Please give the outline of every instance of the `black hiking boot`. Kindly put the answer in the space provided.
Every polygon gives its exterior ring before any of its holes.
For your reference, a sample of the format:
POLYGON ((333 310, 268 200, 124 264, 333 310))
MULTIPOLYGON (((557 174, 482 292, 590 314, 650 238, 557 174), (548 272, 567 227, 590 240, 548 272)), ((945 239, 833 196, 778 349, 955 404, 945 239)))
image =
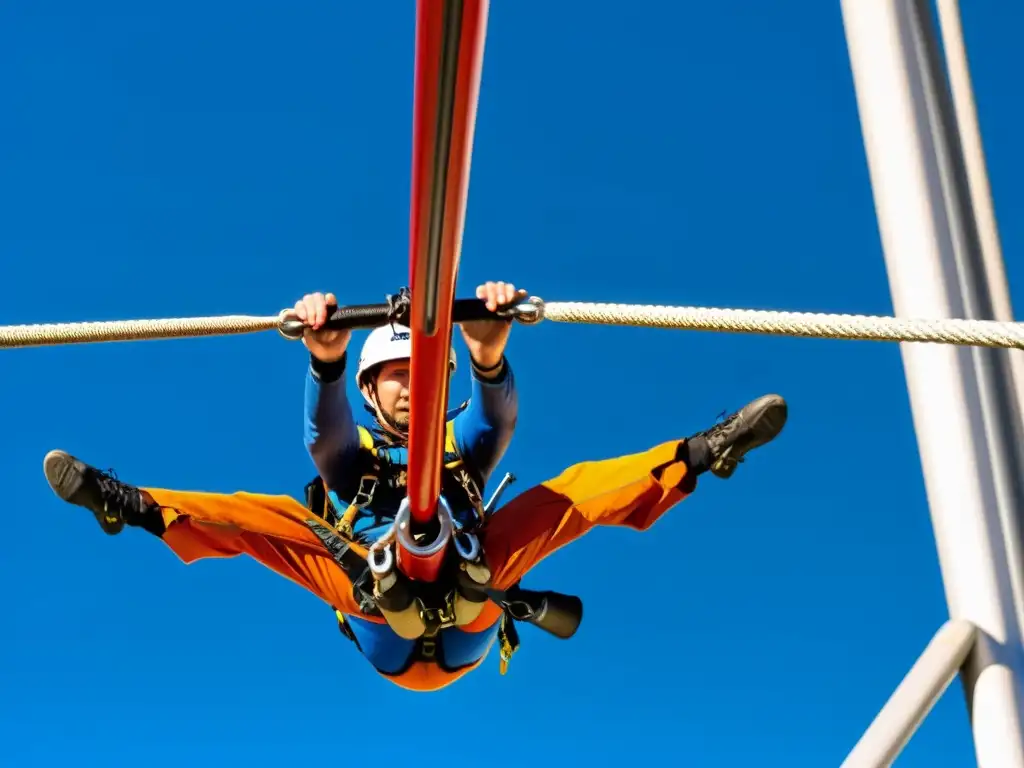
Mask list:
POLYGON ((771 441, 782 431, 788 416, 787 402, 779 395, 769 394, 756 399, 714 426, 691 437, 691 441, 702 438, 706 443, 708 451, 709 469, 717 477, 725 479, 730 478, 748 452, 771 441))
POLYGON ((54 493, 66 502, 80 506, 92 511, 101 528, 111 536, 120 533, 125 524, 134 524, 141 519, 147 506, 139 489, 117 479, 112 470, 102 471, 88 465, 63 451, 55 450, 45 455, 43 466, 45 476, 54 493))

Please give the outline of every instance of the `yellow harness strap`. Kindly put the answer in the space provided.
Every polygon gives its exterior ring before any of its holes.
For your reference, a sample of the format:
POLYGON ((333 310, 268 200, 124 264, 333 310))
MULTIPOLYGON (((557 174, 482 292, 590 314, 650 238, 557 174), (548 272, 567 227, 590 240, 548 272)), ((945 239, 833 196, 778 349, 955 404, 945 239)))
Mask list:
MULTIPOLYGON (((353 524, 358 513, 370 504, 379 481, 380 465, 376 455, 376 448, 373 437, 369 430, 359 424, 358 429, 361 450, 369 454, 372 460, 371 469, 360 477, 358 492, 339 519, 337 530, 347 537, 353 537, 353 524)), ((461 485, 480 519, 484 516, 482 495, 478 485, 467 468, 464 460, 459 451, 454 430, 454 421, 446 421, 444 454, 456 457, 444 465, 449 470, 461 485)))
POLYGON ((478 485, 467 468, 466 463, 459 451, 454 431, 454 420, 450 420, 446 422, 445 437, 445 455, 454 455, 455 459, 445 464, 445 468, 451 472, 463 488, 480 521, 484 520, 484 510, 482 494, 478 485))
POLYGON ((379 466, 376 461, 375 447, 372 434, 363 426, 357 425, 360 443, 360 449, 369 453, 375 460, 371 471, 363 474, 360 478, 358 492, 350 503, 339 521, 338 529, 344 535, 350 538, 353 534, 353 523, 358 512, 370 503, 378 481, 378 474, 379 466))

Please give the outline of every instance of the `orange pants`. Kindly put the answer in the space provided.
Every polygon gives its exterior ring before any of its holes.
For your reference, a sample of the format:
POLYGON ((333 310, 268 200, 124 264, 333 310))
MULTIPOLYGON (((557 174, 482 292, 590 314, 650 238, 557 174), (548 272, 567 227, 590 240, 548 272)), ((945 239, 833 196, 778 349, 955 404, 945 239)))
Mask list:
MULTIPOLYGON (((493 514, 482 533, 482 542, 496 589, 505 589, 518 582, 537 562, 597 526, 623 526, 644 531, 694 488, 685 463, 676 458, 679 442, 671 441, 634 455, 573 465, 557 477, 525 491, 493 514)), ((291 497, 244 493, 220 494, 145 488, 155 502, 162 507, 166 531, 162 539, 187 564, 204 558, 229 557, 245 554, 315 594, 342 613, 381 623, 382 618, 364 615, 353 600, 351 582, 305 522, 313 516, 305 506, 291 497)), ((401 680, 390 678, 400 685, 417 690, 434 690, 467 673, 472 667, 449 673, 432 664, 419 662, 401 680)), ((466 632, 483 631, 500 619, 502 609, 490 604, 466 632)))

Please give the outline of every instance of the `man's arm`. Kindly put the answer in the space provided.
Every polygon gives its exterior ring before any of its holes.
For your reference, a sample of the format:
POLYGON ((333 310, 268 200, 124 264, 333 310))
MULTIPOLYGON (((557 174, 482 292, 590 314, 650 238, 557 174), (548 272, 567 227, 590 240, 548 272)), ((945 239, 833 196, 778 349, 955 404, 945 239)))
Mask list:
POLYGON ((510 444, 518 418, 518 400, 513 372, 506 358, 502 357, 499 363, 500 369, 482 373, 471 364, 471 394, 467 407, 454 420, 454 435, 460 453, 480 474, 485 484, 510 444))
POLYGON ((329 489, 343 488, 354 466, 359 446, 357 426, 346 393, 344 377, 347 355, 335 362, 325 363, 312 356, 306 373, 304 407, 304 439, 306 447, 322 479, 329 489))

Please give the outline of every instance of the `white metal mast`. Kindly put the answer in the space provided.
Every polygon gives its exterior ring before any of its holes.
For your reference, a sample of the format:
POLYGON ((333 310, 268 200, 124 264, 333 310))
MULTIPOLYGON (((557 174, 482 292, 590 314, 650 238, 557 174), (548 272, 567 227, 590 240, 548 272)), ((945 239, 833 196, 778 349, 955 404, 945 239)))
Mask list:
MULTIPOLYGON (((1024 768, 1024 654, 1020 643, 1024 612, 1021 525, 1024 503, 1021 409, 1007 351, 947 346, 902 344, 901 349, 951 622, 942 631, 846 760, 847 768, 889 766, 959 667, 972 721, 976 758, 983 768, 1024 768)), ((989 319, 1009 312, 1008 291, 998 249, 982 249, 982 241, 998 243, 994 215, 982 217, 988 230, 980 237, 953 103, 941 65, 930 9, 924 0, 840 0, 877 215, 895 313, 906 316, 989 319)), ((960 36, 955 4, 943 8, 947 44, 960 36)), ((980 145, 967 124, 973 176, 978 177, 980 145)), ((967 60, 955 57, 961 107, 967 60)), ((971 114, 960 108, 959 121, 971 123, 971 114)), ((975 196, 988 195, 975 182, 975 196)))

